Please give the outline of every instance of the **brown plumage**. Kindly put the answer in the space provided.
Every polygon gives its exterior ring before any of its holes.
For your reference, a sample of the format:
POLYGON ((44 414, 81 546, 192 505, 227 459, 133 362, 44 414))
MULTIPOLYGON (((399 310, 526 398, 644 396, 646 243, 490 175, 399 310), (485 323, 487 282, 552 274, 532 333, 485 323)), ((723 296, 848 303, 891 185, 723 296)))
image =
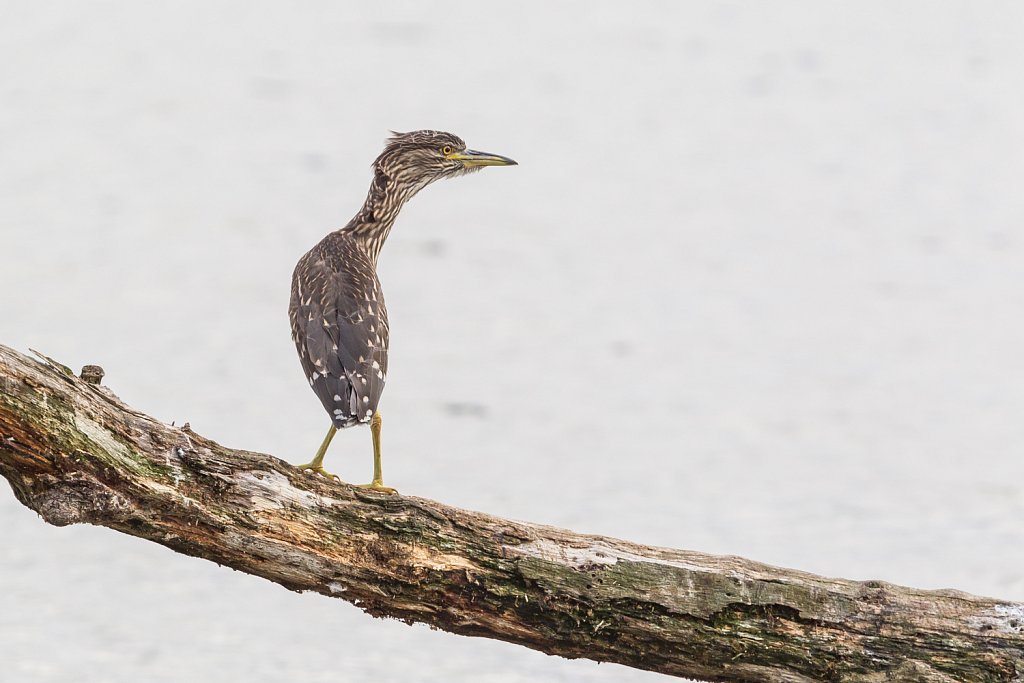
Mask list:
POLYGON ((383 294, 376 273, 376 263, 382 247, 402 206, 423 187, 439 179, 461 175, 491 165, 515 165, 512 159, 466 149, 464 141, 449 133, 426 130, 393 135, 373 165, 374 175, 366 200, 356 216, 344 227, 328 235, 299 260, 293 274, 289 312, 292 334, 306 378, 331 418, 332 426, 313 461, 301 467, 329 476, 322 468, 323 456, 336 430, 365 422, 373 422, 375 465, 373 488, 390 491, 380 481, 378 405, 386 378, 389 329, 383 294))

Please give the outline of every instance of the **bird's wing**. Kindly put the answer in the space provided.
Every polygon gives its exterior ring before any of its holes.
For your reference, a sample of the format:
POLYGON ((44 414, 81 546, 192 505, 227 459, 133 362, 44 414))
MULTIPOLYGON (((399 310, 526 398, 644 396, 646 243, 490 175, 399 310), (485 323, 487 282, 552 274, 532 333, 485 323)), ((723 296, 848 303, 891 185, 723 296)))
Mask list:
POLYGON ((388 328, 386 311, 378 282, 370 262, 363 254, 353 250, 344 254, 319 254, 313 251, 297 265, 292 300, 292 331, 302 364, 312 387, 338 427, 369 420, 376 408, 383 388, 387 369, 388 328), (344 265, 334 262, 342 258, 350 260, 344 265))

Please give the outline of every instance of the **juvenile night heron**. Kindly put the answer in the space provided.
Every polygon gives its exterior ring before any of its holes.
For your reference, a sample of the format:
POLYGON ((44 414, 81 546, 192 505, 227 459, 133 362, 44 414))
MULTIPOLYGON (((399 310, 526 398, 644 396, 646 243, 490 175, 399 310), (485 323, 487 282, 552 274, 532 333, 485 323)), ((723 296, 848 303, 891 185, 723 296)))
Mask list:
POLYGON ((439 179, 459 176, 489 166, 516 165, 515 161, 502 156, 467 149, 462 139, 450 133, 426 130, 393 135, 373 164, 374 176, 367 198, 356 216, 342 228, 329 234, 299 260, 293 274, 289 311, 292 333, 307 380, 331 418, 331 426, 312 461, 299 468, 336 479, 321 466, 327 449, 337 430, 369 422, 373 441, 374 470, 372 482, 362 486, 392 494, 394 490, 383 485, 380 448, 381 418, 378 405, 386 378, 389 329, 384 299, 375 270, 379 253, 402 206, 421 189, 439 179))

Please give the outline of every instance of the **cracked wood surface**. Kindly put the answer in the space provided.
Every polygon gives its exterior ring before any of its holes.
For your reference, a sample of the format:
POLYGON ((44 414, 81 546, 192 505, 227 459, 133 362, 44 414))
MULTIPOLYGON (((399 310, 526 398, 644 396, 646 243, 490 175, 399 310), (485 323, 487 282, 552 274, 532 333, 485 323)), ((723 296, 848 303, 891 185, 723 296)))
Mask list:
POLYGON ((87 382, 49 358, 37 361, 0 345, 0 470, 19 500, 54 525, 91 522, 262 577, 295 591, 313 591, 348 601, 371 615, 427 624, 452 633, 500 639, 555 655, 609 662, 708 681, 805 683, 811 681, 1024 681, 1024 605, 949 590, 925 591, 878 582, 827 578, 738 558, 647 546, 466 511, 416 497, 384 495, 301 474, 282 460, 263 454, 226 448, 188 429, 166 425, 125 405, 89 371, 87 382))

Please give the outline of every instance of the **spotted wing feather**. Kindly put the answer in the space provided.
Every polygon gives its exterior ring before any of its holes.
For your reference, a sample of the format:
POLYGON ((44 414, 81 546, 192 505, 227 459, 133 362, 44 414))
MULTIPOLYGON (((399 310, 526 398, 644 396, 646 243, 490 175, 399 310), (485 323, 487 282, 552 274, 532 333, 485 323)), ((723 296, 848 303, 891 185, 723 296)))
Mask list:
POLYGON ((368 421, 376 410, 384 385, 387 369, 388 324, 383 298, 372 264, 362 251, 332 235, 300 260, 293 275, 292 297, 289 309, 293 336, 303 368, 311 386, 337 427, 341 428, 368 421))

